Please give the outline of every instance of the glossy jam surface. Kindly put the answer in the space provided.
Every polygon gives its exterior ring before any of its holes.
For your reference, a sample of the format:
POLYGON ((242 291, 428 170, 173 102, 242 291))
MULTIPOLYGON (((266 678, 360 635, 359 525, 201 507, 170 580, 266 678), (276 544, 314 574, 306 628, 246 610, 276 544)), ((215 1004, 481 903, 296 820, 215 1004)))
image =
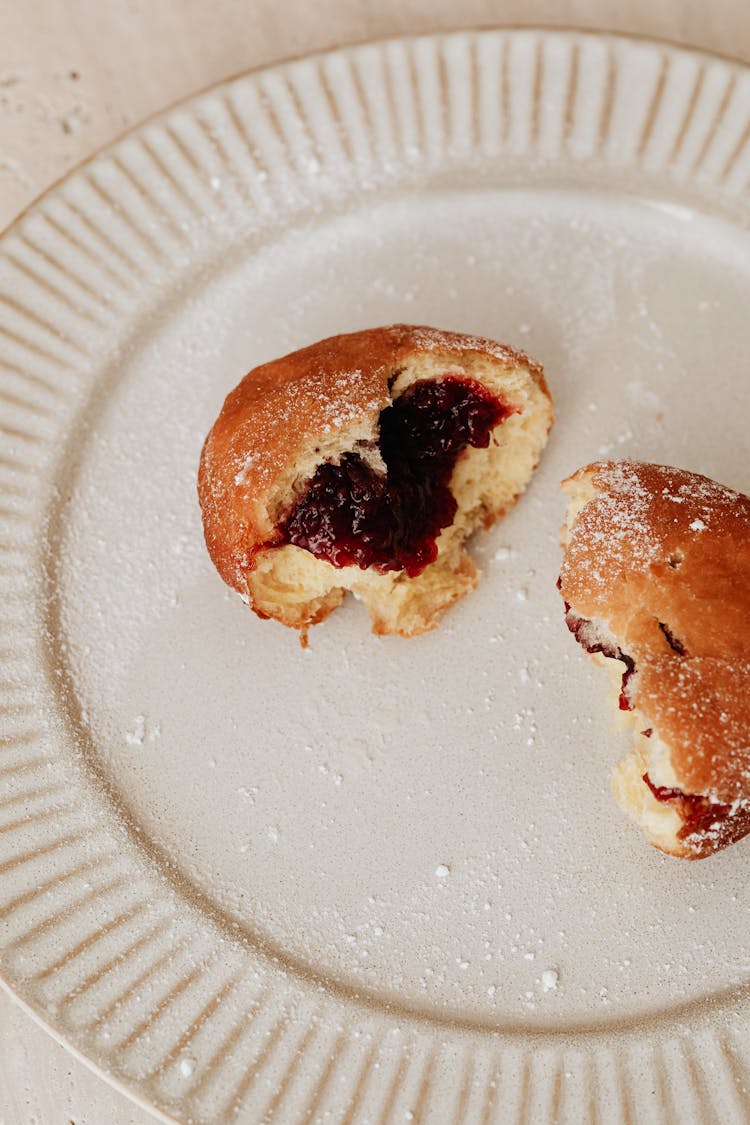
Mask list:
POLYGON ((436 541, 441 530, 452 523, 458 507, 449 485, 456 459, 468 447, 487 448, 493 429, 514 411, 474 379, 450 374, 438 380, 425 380, 411 385, 380 416, 379 450, 388 472, 384 476, 354 452, 345 454, 338 464, 326 463, 320 466, 279 527, 282 542, 299 546, 339 567, 354 564, 364 569, 372 566, 382 571, 402 570, 413 578, 438 556, 436 541))
POLYGON ((673 805, 683 820, 683 826, 679 833, 680 837, 705 831, 711 824, 726 817, 731 806, 712 802, 707 796, 692 794, 687 794, 678 788, 667 787, 654 785, 647 772, 641 776, 657 801, 673 805))

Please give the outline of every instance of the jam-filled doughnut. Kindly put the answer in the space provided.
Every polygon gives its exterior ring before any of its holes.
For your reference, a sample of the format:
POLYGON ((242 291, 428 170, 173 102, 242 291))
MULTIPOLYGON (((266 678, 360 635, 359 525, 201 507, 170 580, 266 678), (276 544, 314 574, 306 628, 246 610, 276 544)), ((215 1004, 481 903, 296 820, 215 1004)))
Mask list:
POLYGON ((618 802, 640 825, 650 843, 668 853, 685 858, 702 858, 750 833, 750 498, 694 473, 658 465, 624 461, 595 463, 579 470, 562 484, 570 499, 563 539, 565 553, 559 580, 569 628, 588 652, 600 654, 616 674, 619 709, 634 721, 634 748, 614 770, 613 785, 618 802))
POLYGON ((478 571, 463 546, 468 535, 480 525, 488 526, 516 501, 535 468, 552 422, 552 406, 541 367, 523 354, 489 340, 422 327, 397 325, 331 337, 251 371, 229 395, 204 444, 197 485, 208 551, 222 578, 244 596, 256 613, 302 630, 328 616, 349 589, 369 608, 374 632, 413 636, 434 627, 441 612, 476 585, 478 571))

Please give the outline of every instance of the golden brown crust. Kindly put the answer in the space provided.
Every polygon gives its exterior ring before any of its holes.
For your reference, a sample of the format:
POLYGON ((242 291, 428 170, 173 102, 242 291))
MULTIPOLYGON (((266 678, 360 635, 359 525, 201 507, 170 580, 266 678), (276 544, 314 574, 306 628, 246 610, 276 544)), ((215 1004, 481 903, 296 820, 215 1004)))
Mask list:
POLYGON ((726 660, 712 656, 683 657, 671 655, 665 658, 638 662, 634 696, 639 712, 645 715, 663 742, 670 747, 672 764, 679 778, 681 788, 688 794, 708 794, 717 803, 730 804, 750 798, 750 705, 747 686, 750 682, 750 659, 726 660))
POLYGON ((277 481, 320 440, 359 421, 374 427, 380 412, 389 402, 389 380, 407 357, 438 351, 447 364, 472 354, 489 357, 510 367, 524 366, 549 399, 541 367, 521 353, 487 339, 416 326, 399 324, 331 337, 252 370, 228 396, 203 446, 198 479, 198 490, 208 551, 223 580, 242 593, 246 593, 245 576, 255 550, 273 538, 275 527, 267 512, 267 499, 277 481))
POLYGON ((715 852, 750 831, 750 751, 750 587, 750 498, 699 475, 664 466, 631 462, 600 462, 581 469, 562 485, 570 494, 589 496, 570 529, 560 577, 561 594, 576 615, 600 623, 635 664, 629 700, 669 749, 670 763, 684 794, 709 796, 713 803, 732 806, 730 816, 695 833, 682 833, 675 854, 697 857, 715 852))
POLYGON ((715 656, 729 659, 750 654, 750 498, 697 474, 663 466, 633 462, 599 462, 580 470, 562 485, 566 490, 587 479, 599 495, 583 508, 574 525, 561 570, 561 593, 580 616, 606 620, 624 650, 637 659, 671 651, 660 621, 691 656, 715 656))

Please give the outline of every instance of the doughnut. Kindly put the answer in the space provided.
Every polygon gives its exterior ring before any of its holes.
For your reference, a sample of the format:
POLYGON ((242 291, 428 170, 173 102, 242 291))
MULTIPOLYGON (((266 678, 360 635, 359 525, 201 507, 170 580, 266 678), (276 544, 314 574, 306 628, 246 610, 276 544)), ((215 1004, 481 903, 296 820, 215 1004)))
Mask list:
POLYGON ((394 325, 331 337, 253 369, 228 396, 203 445, 197 480, 207 550, 222 579, 259 615, 305 632, 335 609, 349 590, 366 605, 374 633, 412 637, 435 627, 441 612, 476 586, 477 568, 463 546, 468 536, 480 526, 487 527, 511 507, 525 487, 539 459, 552 423, 552 404, 541 366, 520 352, 490 340, 425 327, 394 325))
POLYGON ((561 485, 569 500, 563 539, 564 556, 559 581, 568 627, 579 643, 614 672, 616 707, 633 729, 633 749, 613 770, 614 797, 655 847, 673 856, 696 860, 713 854, 750 833, 750 498, 700 475, 674 467, 626 461, 604 461, 579 469, 561 485))

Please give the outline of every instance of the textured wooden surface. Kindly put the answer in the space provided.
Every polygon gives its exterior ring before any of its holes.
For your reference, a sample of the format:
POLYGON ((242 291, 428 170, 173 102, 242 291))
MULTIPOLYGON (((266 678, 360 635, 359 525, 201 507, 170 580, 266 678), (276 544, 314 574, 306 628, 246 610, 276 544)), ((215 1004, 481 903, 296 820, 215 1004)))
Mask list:
MULTIPOLYGON (((319 48, 378 36, 460 26, 531 23, 617 30, 680 41, 750 61, 750 8, 745 0, 591 0, 466 0, 459 6, 448 0, 268 0, 0 0, 0 227, 6 224, 65 171, 148 115, 199 88, 256 65, 319 48)), ((144 1125, 154 1119, 115 1091, 60 1046, 0 992, 0 1125, 144 1125)))

